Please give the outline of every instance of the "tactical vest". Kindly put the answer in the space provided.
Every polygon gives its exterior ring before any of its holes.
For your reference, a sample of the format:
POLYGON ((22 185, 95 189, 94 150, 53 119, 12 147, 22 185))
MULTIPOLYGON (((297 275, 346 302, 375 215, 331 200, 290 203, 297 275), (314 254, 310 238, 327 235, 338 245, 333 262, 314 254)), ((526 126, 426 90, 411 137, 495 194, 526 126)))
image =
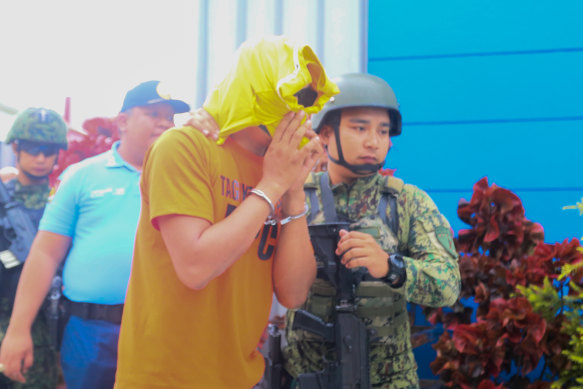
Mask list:
MULTIPOLYGON (((360 281, 356 289, 356 314, 364 321, 368 328, 374 329, 378 338, 388 338, 403 331, 403 326, 409 327, 405 297, 402 293, 398 293, 387 284, 370 276, 364 267, 356 270, 361 274, 360 281)), ((408 228, 399 229, 398 202, 398 197, 402 190, 404 184, 401 179, 390 176, 385 176, 380 192, 381 196, 378 202, 371 207, 376 209, 360 220, 341 220, 351 222, 350 230, 365 232, 373 236, 386 252, 401 252, 406 249, 406 245, 408 238, 408 228)), ((311 174, 304 185, 305 192, 310 204, 310 211, 308 217, 308 224, 317 224, 327 222, 339 221, 332 191, 330 187, 328 173, 311 174)), ((336 290, 331 283, 319 274, 310 290, 309 296, 303 308, 329 322, 335 305, 336 290)), ((305 336, 312 337, 306 331, 305 336)))

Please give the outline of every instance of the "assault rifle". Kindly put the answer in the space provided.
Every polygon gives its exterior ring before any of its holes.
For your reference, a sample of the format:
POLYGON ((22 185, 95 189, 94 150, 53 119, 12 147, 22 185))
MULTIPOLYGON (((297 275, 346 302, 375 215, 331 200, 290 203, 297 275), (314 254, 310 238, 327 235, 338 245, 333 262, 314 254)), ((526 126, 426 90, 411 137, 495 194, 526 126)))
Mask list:
POLYGON ((331 223, 309 226, 310 235, 315 254, 325 264, 318 271, 333 284, 337 292, 337 298, 339 303, 334 310, 332 323, 327 323, 320 318, 303 310, 296 311, 292 328, 305 330, 319 335, 327 341, 335 343, 336 360, 326 362, 326 367, 318 372, 305 373, 298 376, 298 380, 302 389, 370 389, 370 376, 368 338, 366 327, 359 317, 355 313, 355 294, 357 283, 355 273, 340 263, 340 257, 335 255, 340 229, 348 229, 349 223, 331 223))
MULTIPOLYGON (((9 194, 4 184, 0 181, 0 205, 4 210, 4 216, 0 221, 0 225, 6 238, 10 243, 8 248, 0 252, 0 294, 4 297, 8 297, 10 302, 14 301, 16 290, 22 267, 29 253, 32 243, 37 232, 30 218, 20 206, 18 202, 13 200, 9 194)), ((58 326, 59 320, 63 315, 63 309, 60 303, 62 281, 58 274, 53 280, 44 308, 44 312, 47 316, 52 347, 57 348, 58 340, 58 326)))
POLYGON ((36 230, 33 225, 29 217, 20 207, 17 201, 14 201, 9 194, 4 184, 0 180, 0 205, 4 210, 5 216, 0 222, 6 238, 10 243, 9 248, 0 252, 0 260, 4 269, 8 270, 25 262, 34 238, 36 234, 36 230))

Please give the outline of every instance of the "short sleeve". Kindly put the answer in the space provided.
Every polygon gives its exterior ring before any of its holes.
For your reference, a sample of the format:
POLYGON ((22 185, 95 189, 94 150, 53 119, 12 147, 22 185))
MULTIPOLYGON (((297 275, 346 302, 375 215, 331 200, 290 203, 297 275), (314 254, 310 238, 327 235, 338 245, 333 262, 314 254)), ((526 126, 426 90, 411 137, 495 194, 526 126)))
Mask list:
POLYGON ((149 208, 149 215, 152 225, 158 230, 157 219, 161 216, 174 214, 191 216, 205 219, 213 223, 214 221, 212 189, 213 185, 210 147, 211 143, 195 129, 185 127, 170 130, 164 133, 155 143, 146 156, 141 185, 142 194, 144 202, 149 208))

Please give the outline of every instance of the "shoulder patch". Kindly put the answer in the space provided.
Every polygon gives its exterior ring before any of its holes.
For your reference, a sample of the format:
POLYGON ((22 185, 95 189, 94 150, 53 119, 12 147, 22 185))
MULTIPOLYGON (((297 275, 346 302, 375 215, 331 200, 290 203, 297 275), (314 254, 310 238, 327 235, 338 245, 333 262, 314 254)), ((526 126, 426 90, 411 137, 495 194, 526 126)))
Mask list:
POLYGON ((452 256, 457 257, 458 255, 453 242, 451 231, 447 228, 443 226, 435 226, 435 233, 438 241, 452 256))

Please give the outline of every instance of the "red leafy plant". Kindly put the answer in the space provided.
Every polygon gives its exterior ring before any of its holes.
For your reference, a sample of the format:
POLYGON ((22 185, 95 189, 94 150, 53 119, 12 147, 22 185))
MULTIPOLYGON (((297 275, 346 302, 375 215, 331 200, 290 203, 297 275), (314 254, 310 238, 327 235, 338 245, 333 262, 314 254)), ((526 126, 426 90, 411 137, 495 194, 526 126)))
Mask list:
POLYGON ((524 209, 518 196, 506 189, 488 183, 486 176, 474 185, 474 192, 470 201, 460 200, 458 207, 458 216, 471 228, 460 230, 455 243, 460 257, 459 263, 462 282, 460 297, 450 311, 432 308, 425 308, 426 315, 433 324, 442 323, 447 330, 433 346, 438 356, 431 364, 433 372, 439 375, 446 386, 465 389, 482 388, 542 389, 550 388, 551 383, 545 381, 557 376, 560 371, 567 366, 568 359, 560 353, 568 344, 570 337, 561 332, 565 316, 559 311, 546 318, 534 311, 528 299, 517 293, 517 286, 542 286, 546 279, 550 279, 559 290, 563 290, 563 283, 558 280, 560 269, 566 264, 582 261, 582 253, 576 249, 580 246, 578 239, 550 245, 543 242, 544 235, 542 225, 526 220, 524 209), (545 362, 539 378, 533 382, 526 376, 538 366, 543 356, 545 362), (466 299, 473 299, 477 305, 475 322, 470 319, 475 310, 461 302, 466 299))
POLYGON ((59 176, 67 167, 84 159, 98 154, 110 149, 113 143, 119 139, 119 130, 114 118, 99 117, 86 120, 83 124, 84 131, 69 130, 67 135, 68 143, 68 149, 60 151, 58 162, 50 177, 50 185, 53 186, 57 181, 59 176))

